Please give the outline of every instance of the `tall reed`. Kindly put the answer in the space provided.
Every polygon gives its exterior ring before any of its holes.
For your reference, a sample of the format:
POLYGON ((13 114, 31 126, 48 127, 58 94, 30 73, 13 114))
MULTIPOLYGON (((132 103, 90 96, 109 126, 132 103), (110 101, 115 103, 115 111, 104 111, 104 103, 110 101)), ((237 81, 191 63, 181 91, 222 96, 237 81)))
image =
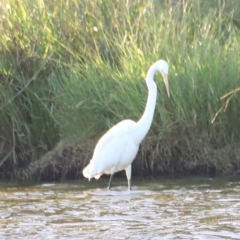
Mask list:
POLYGON ((143 112, 147 96, 147 89, 144 81, 147 71, 151 64, 160 58, 166 59, 170 65, 170 80, 171 98, 168 99, 160 76, 156 76, 159 92, 154 121, 150 132, 143 144, 140 155, 146 159, 145 167, 153 169, 156 164, 166 161, 169 169, 172 162, 182 162, 185 157, 190 159, 185 166, 190 164, 192 154, 207 146, 211 149, 219 149, 240 141, 240 126, 239 95, 235 95, 225 114, 220 114, 213 125, 211 121, 214 115, 221 105, 220 97, 225 93, 239 86, 239 30, 237 14, 240 8, 240 3, 233 1, 192 1, 188 0, 182 1, 99 1, 45 1, 11 0, 1 2, 0 11, 2 17, 0 21, 1 40, 0 49, 2 57, 0 61, 0 97, 1 150, 0 168, 4 169, 3 176, 11 176, 13 172, 26 167, 31 161, 38 160, 41 155, 51 150, 58 141, 73 142, 80 138, 98 137, 112 125, 125 118, 137 120, 143 112), (181 157, 181 161, 177 157, 178 150, 181 157))

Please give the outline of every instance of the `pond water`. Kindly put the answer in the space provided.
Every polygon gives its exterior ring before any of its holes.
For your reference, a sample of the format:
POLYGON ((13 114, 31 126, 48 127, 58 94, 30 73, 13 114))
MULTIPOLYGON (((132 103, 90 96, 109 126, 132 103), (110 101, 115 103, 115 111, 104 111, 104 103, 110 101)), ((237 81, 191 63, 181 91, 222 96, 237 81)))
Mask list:
POLYGON ((222 179, 196 178, 174 179, 158 179, 150 180, 132 179, 133 190, 128 192, 126 179, 113 179, 113 187, 111 191, 106 190, 108 179, 104 178, 97 181, 80 180, 76 182, 52 183, 38 184, 34 185, 10 183, 0 183, 0 239, 140 239, 240 239, 240 179, 222 179))

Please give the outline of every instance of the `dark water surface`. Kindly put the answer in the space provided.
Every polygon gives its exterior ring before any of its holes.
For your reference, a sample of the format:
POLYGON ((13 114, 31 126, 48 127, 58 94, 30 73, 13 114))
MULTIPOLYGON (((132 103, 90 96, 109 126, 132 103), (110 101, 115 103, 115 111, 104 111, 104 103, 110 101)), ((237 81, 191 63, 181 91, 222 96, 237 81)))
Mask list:
POLYGON ((127 183, 125 179, 114 178, 112 192, 105 189, 108 179, 93 180, 89 182, 85 180, 64 183, 28 185, 24 184, 0 183, 0 239, 140 239, 240 239, 240 179, 220 179, 198 178, 146 180, 133 179, 133 188, 131 192, 127 191, 127 183))

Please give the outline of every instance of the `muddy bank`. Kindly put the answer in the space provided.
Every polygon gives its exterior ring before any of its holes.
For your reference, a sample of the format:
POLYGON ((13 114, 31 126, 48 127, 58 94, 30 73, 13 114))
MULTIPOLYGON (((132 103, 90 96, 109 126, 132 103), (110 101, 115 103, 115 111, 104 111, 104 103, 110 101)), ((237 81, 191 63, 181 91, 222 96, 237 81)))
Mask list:
MULTIPOLYGON (((226 145, 220 148, 215 148, 208 143, 201 141, 199 137, 195 139, 181 137, 177 138, 170 136, 160 139, 148 138, 142 143, 136 158, 133 163, 133 176, 139 176, 182 175, 191 175, 212 176, 210 177, 225 175, 240 175, 240 147, 226 145)), ((36 181, 57 181, 78 179, 82 178, 82 170, 88 163, 92 156, 92 154, 97 138, 90 141, 80 141, 70 145, 65 144, 61 142, 50 152, 49 152, 38 161, 32 162, 24 172, 26 174, 20 174, 22 179, 28 179, 36 181)), ((125 172, 123 171, 117 174, 125 177, 125 172)))

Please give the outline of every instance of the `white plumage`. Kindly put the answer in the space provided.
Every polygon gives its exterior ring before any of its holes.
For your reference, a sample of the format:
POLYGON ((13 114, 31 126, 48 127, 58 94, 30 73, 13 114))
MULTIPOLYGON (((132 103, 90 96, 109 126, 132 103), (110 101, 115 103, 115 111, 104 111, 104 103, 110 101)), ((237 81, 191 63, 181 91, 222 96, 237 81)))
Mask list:
POLYGON ((112 177, 114 173, 122 170, 126 171, 128 181, 128 185, 129 191, 131 188, 131 165, 137 154, 140 144, 146 135, 151 125, 153 118, 156 103, 157 91, 157 87, 155 83, 153 78, 156 71, 161 72, 166 86, 168 97, 169 95, 169 88, 167 75, 168 73, 168 66, 167 62, 163 60, 159 60, 151 66, 147 74, 146 81, 148 89, 148 98, 146 106, 144 113, 138 122, 135 122, 131 120, 124 120, 115 125, 102 136, 95 147, 93 156, 88 165, 84 168, 83 173, 84 177, 88 178, 89 180, 94 177, 94 178, 99 179, 101 175, 106 174, 110 174, 110 178, 108 186, 109 190, 111 186, 112 177))

